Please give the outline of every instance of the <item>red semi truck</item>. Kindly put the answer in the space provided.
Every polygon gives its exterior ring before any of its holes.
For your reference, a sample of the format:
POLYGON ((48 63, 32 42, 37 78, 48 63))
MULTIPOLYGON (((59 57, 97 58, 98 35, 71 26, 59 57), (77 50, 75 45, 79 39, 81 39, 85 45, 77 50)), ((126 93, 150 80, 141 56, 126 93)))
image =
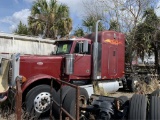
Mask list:
POLYGON ((5 91, 11 88, 15 87, 16 79, 22 79, 22 83, 21 87, 23 95, 23 101, 29 104, 25 106, 30 108, 34 106, 35 112, 42 113, 47 111, 51 101, 50 96, 50 86, 51 80, 54 80, 52 85, 55 91, 59 91, 61 84, 56 80, 58 79, 77 85, 78 85, 87 90, 89 95, 93 93, 93 84, 92 86, 93 81, 98 81, 98 85, 103 88, 104 91, 109 92, 113 92, 118 90, 118 89, 123 87, 125 70, 124 72, 125 62, 125 35, 121 33, 113 31, 101 31, 103 32, 98 32, 90 34, 82 38, 77 38, 65 40, 58 40, 53 44, 56 46, 55 52, 52 52, 52 55, 47 56, 31 55, 27 55, 13 54, 10 60, 2 59, 2 74, 5 74, 7 76, 4 80, 2 75, 1 83, 6 83, 6 86, 2 85, 0 86, 3 88, 0 92, 1 92, 1 100, 4 100, 6 97, 5 91))

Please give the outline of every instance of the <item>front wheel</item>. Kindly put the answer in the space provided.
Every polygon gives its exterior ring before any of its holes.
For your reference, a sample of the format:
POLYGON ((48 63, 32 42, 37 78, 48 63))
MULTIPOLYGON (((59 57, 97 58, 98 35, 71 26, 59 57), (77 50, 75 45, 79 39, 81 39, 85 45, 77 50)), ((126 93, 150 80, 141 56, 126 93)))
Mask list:
POLYGON ((27 93, 25 101, 26 103, 26 112, 30 113, 33 116, 34 113, 35 117, 46 116, 48 116, 49 115, 50 105, 53 98, 56 97, 56 91, 48 85, 39 85, 33 88, 27 93), (52 97, 51 99, 51 95, 52 93, 52 97))

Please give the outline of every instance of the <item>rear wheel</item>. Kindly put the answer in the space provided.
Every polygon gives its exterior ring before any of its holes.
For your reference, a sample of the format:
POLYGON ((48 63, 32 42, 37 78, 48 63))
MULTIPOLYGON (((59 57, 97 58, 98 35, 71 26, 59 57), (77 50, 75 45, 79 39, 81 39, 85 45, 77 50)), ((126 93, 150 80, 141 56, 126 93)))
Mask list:
POLYGON ((62 103, 65 97, 69 91, 69 90, 73 88, 69 86, 63 86, 62 88, 58 90, 57 94, 57 98, 55 98, 56 101, 60 103, 60 92, 62 92, 62 103))
POLYGON ((159 114, 160 110, 160 97, 154 96, 151 97, 150 106, 150 113, 149 111, 150 115, 149 116, 151 120, 160 120, 160 112, 159 114))
POLYGON ((139 80, 138 77, 134 76, 131 76, 127 81, 127 83, 128 87, 131 92, 135 92, 136 90, 136 86, 139 80))
MULTIPOLYGON (((67 94, 64 100, 63 107, 69 114, 75 118, 76 112, 76 90, 72 88, 67 94)), ((81 107, 87 104, 87 102, 89 98, 89 96, 87 92, 84 88, 80 88, 79 104, 79 107, 81 107)))
MULTIPOLYGON (((64 86, 60 89, 59 90, 57 93, 57 98, 56 96, 55 100, 59 105, 60 103, 60 93, 62 90, 62 95, 61 99, 62 105, 64 100, 64 99, 67 94, 68 93, 70 89, 73 89, 69 86, 64 86)), ((54 103, 53 102, 52 108, 54 117, 57 119, 59 119, 59 115, 60 111, 59 107, 54 103)))
POLYGON ((56 97, 56 92, 52 87, 52 91, 51 88, 49 85, 39 85, 33 88, 27 93, 25 101, 26 103, 26 111, 32 115, 32 116, 34 115, 36 117, 40 117, 49 116, 50 106, 51 103, 53 98, 56 97), (51 95, 52 93, 52 97, 51 99, 51 95))
POLYGON ((130 102, 129 111, 129 115, 128 116, 129 120, 146 120, 146 116, 147 102, 147 97, 146 99, 145 95, 138 94, 134 94, 131 99, 130 102))

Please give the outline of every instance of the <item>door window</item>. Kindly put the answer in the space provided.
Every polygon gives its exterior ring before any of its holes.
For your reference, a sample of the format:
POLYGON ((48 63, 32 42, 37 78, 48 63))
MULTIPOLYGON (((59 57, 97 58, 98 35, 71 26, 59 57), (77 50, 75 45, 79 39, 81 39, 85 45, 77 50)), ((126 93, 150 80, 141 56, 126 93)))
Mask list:
POLYGON ((74 53, 85 54, 90 54, 90 46, 92 45, 88 44, 88 52, 87 53, 83 53, 83 42, 77 42, 77 44, 76 44, 74 53))

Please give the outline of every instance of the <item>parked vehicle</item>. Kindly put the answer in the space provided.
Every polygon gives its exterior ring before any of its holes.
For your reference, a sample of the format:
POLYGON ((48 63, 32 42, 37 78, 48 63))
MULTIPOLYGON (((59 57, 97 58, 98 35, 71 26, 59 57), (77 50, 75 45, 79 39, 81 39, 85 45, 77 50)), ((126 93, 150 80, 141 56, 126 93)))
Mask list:
MULTIPOLYGON (((98 85, 100 89, 101 88, 106 92, 114 92, 121 88, 128 86, 132 86, 134 82, 127 83, 127 81, 125 78, 125 34, 113 31, 106 31, 98 32, 90 34, 82 38, 77 38, 65 40, 59 40, 55 41, 56 51, 51 55, 27 55, 13 54, 10 59, 2 59, 2 63, 1 86, 1 101, 4 101, 7 97, 6 91, 10 88, 14 88, 16 84, 16 79, 21 80, 21 86, 23 97, 23 101, 26 105, 26 110, 29 112, 33 110, 38 114, 44 115, 48 113, 50 108, 50 104, 53 99, 58 102, 57 93, 63 85, 58 82, 58 79, 77 85, 81 87, 80 96, 82 104, 86 104, 89 97, 93 93, 93 83, 96 82, 94 85, 98 85), (50 88, 53 87, 53 89, 50 88)), ((68 104, 68 101, 71 101, 72 97, 66 94, 70 91, 70 93, 74 93, 74 90, 66 89, 63 90, 66 91, 62 96, 62 102, 64 99, 64 103, 65 108, 69 110, 72 106, 72 103, 68 104)))

